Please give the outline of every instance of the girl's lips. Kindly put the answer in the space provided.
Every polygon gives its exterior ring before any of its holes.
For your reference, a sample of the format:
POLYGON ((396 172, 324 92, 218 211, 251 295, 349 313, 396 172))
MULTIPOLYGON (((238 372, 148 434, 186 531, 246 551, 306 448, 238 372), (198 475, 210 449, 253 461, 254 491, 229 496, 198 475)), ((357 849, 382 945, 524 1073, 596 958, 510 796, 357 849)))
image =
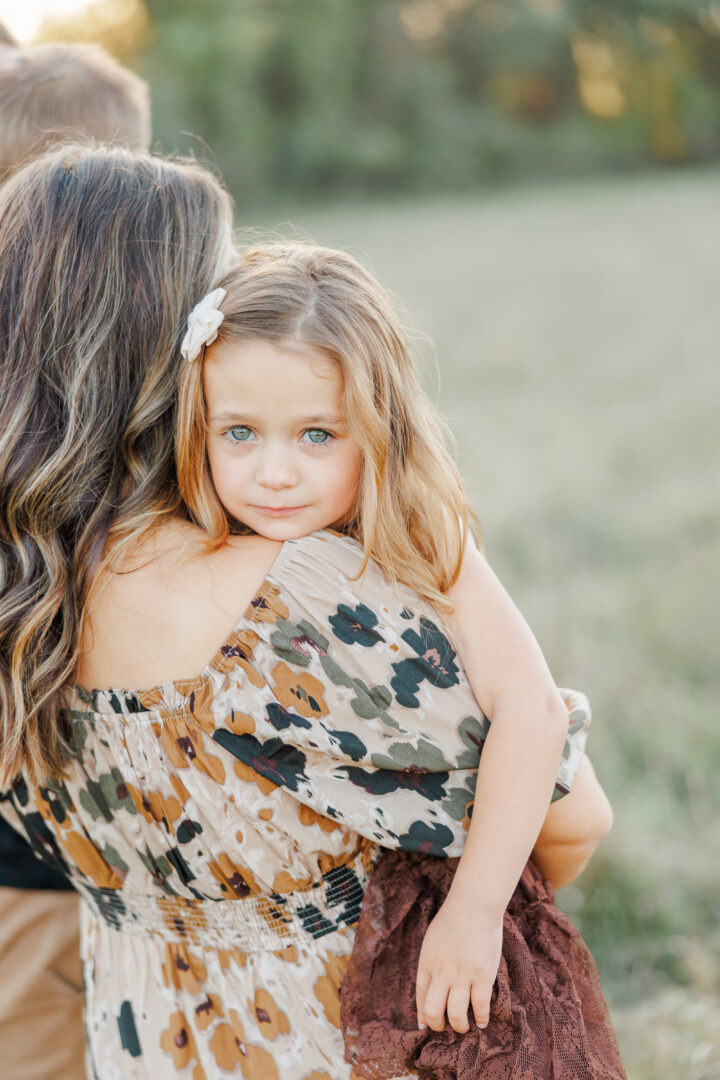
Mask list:
POLYGON ((305 506, 290 507, 275 509, 270 507, 256 506, 253 509, 261 513, 271 517, 282 517, 290 515, 306 508, 305 506))

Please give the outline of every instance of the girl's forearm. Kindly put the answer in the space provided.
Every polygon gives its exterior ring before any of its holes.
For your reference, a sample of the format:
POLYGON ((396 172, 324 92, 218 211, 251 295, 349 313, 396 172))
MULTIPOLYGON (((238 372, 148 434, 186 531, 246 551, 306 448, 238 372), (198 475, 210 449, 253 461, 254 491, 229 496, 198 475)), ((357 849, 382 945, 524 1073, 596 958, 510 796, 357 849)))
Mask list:
POLYGON ((546 707, 512 715, 498 711, 493 718, 480 760, 471 826, 452 886, 454 893, 462 892, 471 908, 501 917, 509 901, 536 842, 550 803, 557 769, 567 735, 567 710, 558 695, 549 699, 546 707))

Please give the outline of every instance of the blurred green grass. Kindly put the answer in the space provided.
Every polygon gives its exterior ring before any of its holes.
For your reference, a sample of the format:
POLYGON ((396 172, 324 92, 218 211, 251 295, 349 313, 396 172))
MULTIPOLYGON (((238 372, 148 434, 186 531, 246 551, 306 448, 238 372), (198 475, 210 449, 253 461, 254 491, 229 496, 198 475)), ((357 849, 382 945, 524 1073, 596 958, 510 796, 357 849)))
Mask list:
POLYGON ((488 192, 471 197, 282 207, 263 222, 287 235, 291 225, 316 241, 348 248, 363 258, 401 301, 406 319, 433 339, 417 343, 425 381, 449 422, 471 499, 480 518, 488 556, 536 633, 558 682, 586 690, 595 710, 588 752, 613 805, 616 825, 581 878, 558 894, 595 954, 631 1080, 710 1080, 720 1076, 720 926, 717 917, 720 816, 718 808, 720 666, 717 662, 720 586, 720 476, 718 446, 720 307, 720 172, 710 170, 488 192))

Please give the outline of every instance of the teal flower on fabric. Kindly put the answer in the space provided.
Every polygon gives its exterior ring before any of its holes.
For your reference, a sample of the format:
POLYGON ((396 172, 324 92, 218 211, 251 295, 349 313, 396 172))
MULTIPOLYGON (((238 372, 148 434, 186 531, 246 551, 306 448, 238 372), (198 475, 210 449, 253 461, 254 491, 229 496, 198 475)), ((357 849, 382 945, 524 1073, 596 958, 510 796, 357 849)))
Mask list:
POLYGON ((390 688, 383 685, 370 687, 360 679, 351 677, 329 656, 325 656, 321 658, 322 669, 334 686, 346 686, 355 693, 350 702, 353 711, 363 719, 371 719, 378 716, 387 727, 400 730, 401 726, 387 711, 393 700, 393 696, 390 688))
POLYGON ((176 836, 178 843, 183 844, 191 842, 194 836, 202 833, 203 829, 200 823, 189 818, 185 818, 176 829, 176 836))
POLYGON ((118 1027, 120 1036, 121 1048, 129 1053, 131 1057, 137 1057, 141 1056, 141 1047, 136 1028, 131 1002, 128 1000, 124 1000, 119 1011, 117 1018, 118 1027))
POLYGON ((370 770, 349 766, 343 766, 337 771, 346 773, 349 780, 370 795, 380 796, 399 790, 410 790, 418 792, 430 802, 441 800, 445 795, 445 785, 449 778, 449 772, 431 772, 418 768, 391 770, 384 769, 370 770))
POLYGON ((458 733, 462 741, 469 748, 457 757, 456 765, 457 769, 473 769, 477 768, 485 741, 490 729, 490 721, 481 713, 479 718, 471 715, 464 717, 458 728, 458 733))
POLYGON ((263 742, 248 734, 237 735, 224 729, 217 729, 212 738, 234 756, 276 785, 288 787, 292 791, 298 791, 300 782, 306 778, 306 757, 301 751, 285 743, 279 738, 272 738, 263 742))
POLYGON ((39 787, 39 792, 50 811, 53 817, 58 824, 63 825, 69 822, 69 815, 72 805, 72 803, 66 790, 60 781, 51 782, 48 785, 39 787))
POLYGON ((409 852, 418 852, 429 855, 438 856, 446 856, 446 849, 452 844, 454 837, 453 831, 443 824, 417 821, 412 823, 408 831, 397 837, 397 849, 409 852))
POLYGON ((476 773, 471 773, 469 779, 470 787, 453 787, 449 792, 448 796, 442 803, 442 811, 448 815, 456 821, 462 821, 466 814, 471 818, 474 800, 476 773))
POLYGON ((104 860, 111 869, 115 872, 117 876, 124 880, 129 870, 129 866, 115 848, 111 844, 106 844, 102 853, 104 860))
POLYGON ((93 886, 84 881, 83 886, 83 894, 92 898, 91 905, 107 924, 118 931, 122 930, 124 920, 127 910, 123 899, 119 891, 93 886))
POLYGON ((79 800, 84 809, 96 820, 101 817, 108 821, 113 821, 113 812, 122 809, 135 816, 137 811, 129 790, 119 769, 115 767, 107 773, 100 774, 96 780, 87 779, 85 787, 80 790, 79 800))
POLYGON ((391 771, 404 770, 414 770, 424 772, 446 773, 452 767, 450 762, 439 747, 421 736, 415 745, 406 741, 402 742, 392 742, 386 748, 386 754, 373 753, 371 760, 374 767, 391 771))
POLYGON ((271 644, 276 655, 290 663, 306 667, 314 654, 322 657, 326 656, 329 642, 314 625, 304 620, 295 623, 289 620, 279 619, 275 630, 271 636, 271 644))
POLYGON ((272 726, 277 730, 282 730, 292 726, 308 729, 312 727, 310 720, 306 719, 287 709, 278 703, 271 703, 266 708, 267 717, 272 726))
POLYGON ((144 852, 138 849, 138 855, 148 871, 154 882, 166 895, 177 895, 176 890, 170 885, 169 880, 173 875, 173 866, 163 854, 154 855, 146 845, 144 852))
POLYGON ((458 684, 458 667, 456 663, 456 654, 447 638, 431 620, 423 616, 419 619, 420 633, 410 628, 401 636, 418 655, 392 664, 395 674, 390 684, 395 693, 398 703, 410 708, 418 708, 420 704, 416 693, 425 679, 434 687, 447 688, 458 684))
POLYGON ((378 624, 377 616, 365 604, 361 603, 352 608, 344 604, 338 604, 337 614, 330 616, 329 621, 337 638, 345 644, 358 644, 364 647, 369 648, 386 639, 375 628, 378 624))
POLYGON ((326 728, 330 743, 338 747, 342 754, 355 761, 360 760, 367 754, 367 747, 355 733, 351 731, 344 731, 326 728))

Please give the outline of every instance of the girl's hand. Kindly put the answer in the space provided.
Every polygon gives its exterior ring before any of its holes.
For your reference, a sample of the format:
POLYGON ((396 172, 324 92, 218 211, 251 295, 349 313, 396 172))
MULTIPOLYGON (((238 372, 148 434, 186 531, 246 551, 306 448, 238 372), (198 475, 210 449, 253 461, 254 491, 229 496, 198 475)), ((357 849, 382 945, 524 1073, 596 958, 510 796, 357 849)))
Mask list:
POLYGON ((444 1030, 446 1010, 451 1027, 460 1034, 469 1031, 468 1009, 471 1004, 475 1022, 482 1028, 489 1022, 490 998, 500 963, 503 934, 503 915, 478 909, 476 896, 474 906, 467 892, 451 891, 428 928, 420 952, 416 988, 416 999, 419 1027, 427 1026, 436 1031, 444 1030))

